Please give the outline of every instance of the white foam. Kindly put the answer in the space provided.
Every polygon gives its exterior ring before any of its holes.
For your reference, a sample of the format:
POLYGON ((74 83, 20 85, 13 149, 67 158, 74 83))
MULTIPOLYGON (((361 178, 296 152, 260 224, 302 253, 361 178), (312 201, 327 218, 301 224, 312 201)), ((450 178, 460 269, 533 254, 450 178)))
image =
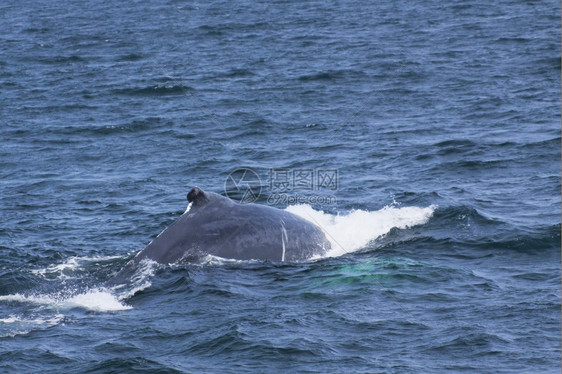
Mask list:
POLYGON ((308 204, 288 206, 286 210, 316 224, 324 231, 332 246, 332 248, 324 257, 336 257, 362 249, 371 241, 387 233, 393 228, 402 229, 426 223, 436 209, 435 204, 425 208, 415 207, 400 207, 388 206, 376 211, 354 210, 345 215, 333 215, 315 210, 308 204))
POLYGON ((118 292, 117 296, 118 300, 122 300, 126 299, 143 290, 151 286, 151 282, 150 280, 154 274, 155 269, 160 265, 155 261, 145 258, 139 262, 139 265, 131 277, 131 283, 132 285, 130 289, 122 289, 122 286, 118 286, 113 288, 114 291, 118 292))
POLYGON ((210 265, 213 266, 221 266, 227 264, 239 264, 258 263, 262 260, 242 260, 225 258, 208 254, 200 259, 195 265, 206 266, 210 265))
POLYGON ((104 289, 96 289, 82 294, 78 294, 66 300, 66 304, 73 307, 80 307, 101 312, 126 310, 131 309, 131 307, 121 302, 116 296, 104 289))
POLYGON ((119 256, 104 256, 84 257, 74 256, 69 258, 63 263, 49 266, 47 268, 31 270, 31 273, 41 276, 50 278, 55 277, 59 279, 72 279, 81 278, 80 274, 73 277, 72 272, 74 272, 83 269, 84 264, 95 262, 108 261, 119 258, 119 256))
POLYGON ((5 323, 9 324, 18 323, 25 323, 39 325, 46 325, 51 326, 56 324, 60 322, 65 316, 61 314, 58 314, 50 316, 42 316, 30 317, 26 318, 21 316, 11 315, 7 318, 0 319, 0 323, 5 323))
POLYGON ((9 317, 0 319, 0 338, 7 337, 13 337, 17 335, 24 335, 34 330, 52 327, 62 322, 65 318, 65 316, 61 314, 57 314, 49 316, 29 316, 27 317, 15 315, 10 315, 9 317))
POLYGON ((50 308, 58 310, 68 310, 74 308, 82 308, 94 311, 100 312, 117 311, 131 309, 131 307, 121 302, 117 297, 107 290, 103 288, 96 288, 84 292, 72 293, 69 295, 65 293, 30 295, 26 295, 18 293, 10 295, 0 296, 0 301, 30 303, 41 305, 50 308))
POLYGON ((7 318, 2 318, 0 319, 0 323, 11 323, 20 322, 21 320, 21 319, 12 315, 7 318))

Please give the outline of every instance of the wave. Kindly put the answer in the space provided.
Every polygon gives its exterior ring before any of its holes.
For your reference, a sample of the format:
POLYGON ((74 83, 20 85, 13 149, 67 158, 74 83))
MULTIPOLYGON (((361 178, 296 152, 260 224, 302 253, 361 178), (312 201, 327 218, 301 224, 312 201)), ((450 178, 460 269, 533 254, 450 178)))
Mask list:
POLYGON ((21 59, 26 62, 36 62, 49 65, 60 65, 78 63, 85 63, 89 61, 83 57, 77 55, 73 55, 67 56, 60 55, 58 56, 33 56, 21 59))
POLYGON ((347 70, 330 70, 317 72, 315 73, 302 75, 298 77, 298 80, 302 82, 315 81, 330 81, 339 79, 344 78, 354 78, 361 79, 366 76, 362 71, 356 70, 347 70))
POLYGON ((58 279, 62 280, 71 279, 78 279, 82 277, 86 266, 93 264, 97 264, 121 258, 120 256, 96 256, 92 257, 72 256, 62 263, 51 265, 46 268, 37 269, 31 270, 31 273, 46 279, 58 279))
POLYGON ((119 301, 124 300, 129 298, 139 292, 149 288, 152 284, 151 279, 154 275, 155 270, 162 265, 150 259, 143 259, 135 269, 128 279, 123 283, 118 283, 110 288, 119 301))
MULTIPOLYGON (((115 265, 117 259, 122 259, 122 256, 95 256, 91 257, 79 256, 73 256, 60 263, 51 265, 45 268, 33 269, 29 272, 40 279, 42 287, 26 292, 18 292, 0 296, 0 304, 28 304, 32 306, 30 310, 37 312, 65 312, 76 308, 96 312, 110 312, 127 310, 133 308, 122 301, 139 290, 150 286, 149 278, 153 272, 141 275, 141 279, 134 278, 130 289, 115 290, 100 284, 99 277, 108 271, 108 267, 115 265), (46 291, 44 287, 54 287, 59 288, 64 287, 54 291, 50 290, 46 291), (84 283, 91 284, 84 287, 84 283)), ((11 321, 4 319, 0 322, 7 323, 11 321)), ((20 328, 12 329, 19 334, 20 328)))
POLYGON ((42 279, 44 287, 64 288, 53 291, 47 291, 43 288, 0 296, 0 305, 6 305, 15 307, 20 310, 19 304, 24 304, 23 314, 13 314, 0 319, 0 338, 25 334, 38 329, 44 329, 59 324, 72 309, 79 309, 99 313, 116 312, 129 310, 134 308, 124 300, 152 285, 151 280, 158 265, 155 261, 143 261, 130 278, 127 283, 112 287, 100 282, 98 273, 108 273, 106 267, 112 267, 123 262, 115 260, 123 258, 119 256, 104 256, 84 257, 74 256, 61 263, 51 265, 45 268, 31 270, 30 273, 42 279), (91 284, 85 287, 84 283, 91 284))
POLYGON ((36 330, 48 328, 59 324, 65 320, 65 316, 62 314, 57 314, 45 316, 41 315, 33 315, 27 316, 15 314, 12 314, 4 318, 0 318, 0 338, 13 337, 19 335, 24 335, 36 330))
POLYGON ((117 89, 112 92, 119 95, 136 96, 153 96, 157 97, 161 96, 182 95, 193 88, 183 85, 179 84, 177 85, 156 85, 144 87, 126 88, 121 89, 117 89))
POLYGON ((8 295, 0 296, 0 302, 19 303, 29 303, 38 305, 48 309, 59 311, 65 311, 76 308, 81 308, 97 312, 103 312, 127 310, 133 308, 122 302, 113 294, 109 290, 101 288, 94 288, 84 291, 78 291, 74 290, 66 291, 61 291, 49 294, 33 293, 28 295, 19 293, 8 295))
POLYGON ((354 210, 345 215, 334 215, 315 210, 308 204, 288 206, 286 210, 318 225, 325 233, 333 248, 323 257, 336 257, 358 251, 366 246, 371 241, 388 233, 393 229, 402 229, 426 223, 431 217, 437 207, 433 205, 424 208, 416 207, 401 207, 387 206, 377 211, 354 210))
POLYGON ((232 68, 227 71, 223 72, 217 74, 217 77, 222 78, 236 78, 247 77, 251 77, 256 75, 252 70, 244 68, 232 68))

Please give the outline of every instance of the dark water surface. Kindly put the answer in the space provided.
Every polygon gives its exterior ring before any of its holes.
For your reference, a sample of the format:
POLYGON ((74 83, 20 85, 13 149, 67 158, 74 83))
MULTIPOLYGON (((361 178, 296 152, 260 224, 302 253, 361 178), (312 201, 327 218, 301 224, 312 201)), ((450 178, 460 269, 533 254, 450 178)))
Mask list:
POLYGON ((235 2, 171 1, 7 1, 0 6, 0 371, 30 373, 195 373, 199 372, 404 373, 560 373, 560 5, 559 1, 382 1, 235 2), (224 194, 228 173, 243 167, 253 169, 263 183, 259 203, 285 208, 287 202, 309 203, 290 210, 314 218, 340 246, 328 257, 303 263, 240 262, 209 258, 194 264, 170 266, 145 264, 126 287, 111 289, 103 284, 186 208, 186 194, 193 185, 224 194))

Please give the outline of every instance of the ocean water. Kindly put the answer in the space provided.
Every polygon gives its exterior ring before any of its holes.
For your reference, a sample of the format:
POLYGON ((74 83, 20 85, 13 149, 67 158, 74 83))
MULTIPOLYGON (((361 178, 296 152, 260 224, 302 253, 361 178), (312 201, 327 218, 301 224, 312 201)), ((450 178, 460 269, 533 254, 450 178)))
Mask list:
POLYGON ((560 373, 560 257, 560 2, 556 1, 306 1, 36 1, 4 0, 0 10, 0 372, 21 373, 266 373, 560 373), (194 186, 237 198, 250 191, 256 202, 291 211, 322 226, 334 246, 326 256, 299 263, 226 260, 209 256, 193 264, 160 265, 146 261, 125 285, 111 288, 105 282, 187 208, 186 193, 194 186))

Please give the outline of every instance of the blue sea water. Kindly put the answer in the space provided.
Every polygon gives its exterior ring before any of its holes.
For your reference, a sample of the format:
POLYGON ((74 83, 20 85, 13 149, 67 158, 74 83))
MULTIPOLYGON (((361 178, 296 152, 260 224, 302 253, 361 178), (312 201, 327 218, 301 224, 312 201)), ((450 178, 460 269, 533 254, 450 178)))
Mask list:
POLYGON ((0 6, 0 371, 23 373, 233 373, 254 372, 355 373, 560 373, 560 212, 560 2, 550 1, 295 1, 20 1, 4 0, 0 6), (241 167, 254 172, 262 186, 258 201, 314 219, 338 245, 327 257, 299 263, 232 261, 209 257, 197 263, 168 266, 146 263, 125 288, 109 288, 104 283, 187 207, 186 194, 193 185, 225 195, 233 192, 228 175, 241 167))

